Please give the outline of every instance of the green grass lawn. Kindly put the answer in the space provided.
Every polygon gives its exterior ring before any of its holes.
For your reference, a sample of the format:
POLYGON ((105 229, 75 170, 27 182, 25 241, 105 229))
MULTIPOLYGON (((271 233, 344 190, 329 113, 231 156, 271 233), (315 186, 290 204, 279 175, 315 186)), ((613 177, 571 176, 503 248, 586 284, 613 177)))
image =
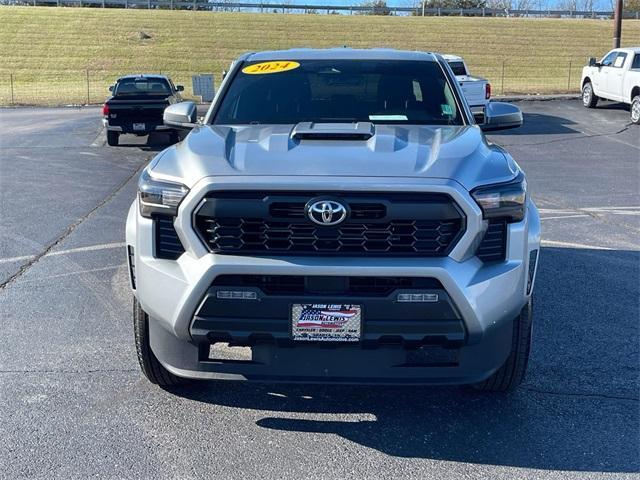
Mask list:
MULTIPOLYGON (((85 103, 87 96, 87 74, 90 102, 99 103, 108 93, 106 87, 121 74, 141 72, 165 72, 190 89, 190 76, 194 73, 220 73, 238 54, 249 51, 298 47, 388 47, 413 50, 429 50, 463 55, 475 73, 489 78, 496 93, 545 93, 577 90, 581 68, 588 56, 602 56, 611 46, 612 22, 596 20, 529 19, 436 17, 394 17, 194 12, 188 11, 142 10, 0 6, 0 104, 11 103, 11 76, 13 76, 13 103, 85 103), (149 39, 139 39, 139 31, 151 35, 149 39)), ((623 45, 640 45, 640 21, 628 20, 623 23, 623 45)))

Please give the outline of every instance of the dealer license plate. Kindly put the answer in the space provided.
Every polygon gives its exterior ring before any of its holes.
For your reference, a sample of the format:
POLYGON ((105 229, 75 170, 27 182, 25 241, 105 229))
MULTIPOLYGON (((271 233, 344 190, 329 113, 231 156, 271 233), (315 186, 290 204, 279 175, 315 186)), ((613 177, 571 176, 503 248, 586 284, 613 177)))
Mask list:
POLYGON ((362 319, 360 305, 344 304, 293 304, 292 309, 292 336, 294 340, 303 341, 357 342, 360 340, 362 319))
POLYGON ((143 131, 147 128, 146 127, 145 123, 133 123, 133 130, 136 131, 143 131))

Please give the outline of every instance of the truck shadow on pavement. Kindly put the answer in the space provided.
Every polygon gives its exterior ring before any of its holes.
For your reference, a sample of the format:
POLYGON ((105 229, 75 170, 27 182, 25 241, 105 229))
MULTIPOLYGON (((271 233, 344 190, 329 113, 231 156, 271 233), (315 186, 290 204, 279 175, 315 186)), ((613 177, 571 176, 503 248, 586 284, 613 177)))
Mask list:
POLYGON ((169 135, 165 133, 152 133, 148 135, 139 137, 135 135, 121 135, 119 141, 118 147, 136 147, 143 151, 155 152, 159 152, 172 145, 172 144, 169 140, 169 135))
POLYGON ((536 113, 529 113, 523 112, 523 126, 516 129, 492 132, 488 132, 491 137, 517 136, 528 135, 542 135, 579 134, 583 133, 575 128, 579 126, 577 122, 563 117, 546 114, 536 113))
POLYGON ((569 470, 591 472, 637 472, 640 467, 637 444, 639 422, 638 383, 638 328, 640 288, 640 252, 581 249, 543 248, 536 287, 534 342, 528 377, 524 385, 511 394, 483 394, 464 387, 385 387, 301 385, 277 385, 234 383, 202 383, 176 393, 191 400, 256 411, 266 414, 255 423, 279 436, 295 432, 313 435, 332 434, 392 456, 552 470, 569 470))

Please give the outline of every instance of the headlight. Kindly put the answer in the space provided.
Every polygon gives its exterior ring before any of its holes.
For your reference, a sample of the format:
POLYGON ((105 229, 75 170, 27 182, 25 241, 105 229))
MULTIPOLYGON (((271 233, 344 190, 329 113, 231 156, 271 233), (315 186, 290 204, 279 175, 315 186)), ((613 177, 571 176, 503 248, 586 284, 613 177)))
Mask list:
POLYGON ((145 168, 140 176, 138 184, 138 197, 139 207, 141 214, 146 217, 150 217, 154 214, 172 215, 173 216, 177 215, 178 206, 189 191, 185 186, 180 184, 166 181, 162 181, 153 179, 145 168))
POLYGON ((506 183, 479 187, 473 190, 471 194, 482 210, 484 219, 497 218, 504 218, 509 222, 517 222, 522 220, 525 214, 526 204, 527 183, 521 171, 513 181, 506 183))

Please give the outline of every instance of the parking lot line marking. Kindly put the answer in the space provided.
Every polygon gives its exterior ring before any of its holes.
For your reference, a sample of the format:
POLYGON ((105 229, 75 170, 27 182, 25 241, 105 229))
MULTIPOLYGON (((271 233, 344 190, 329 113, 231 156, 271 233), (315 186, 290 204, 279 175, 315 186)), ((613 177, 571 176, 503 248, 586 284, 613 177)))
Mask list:
POLYGON ((575 215, 564 215, 548 217, 541 217, 541 220, 566 219, 569 218, 583 218, 587 217, 590 218, 591 216, 587 214, 577 214, 575 215))
POLYGON ((35 257, 35 255, 27 255, 25 256, 20 256, 4 258, 0 258, 0 264, 5 263, 9 263, 19 261, 29 260, 35 257))
POLYGON ((65 254, 82 252, 93 251, 126 247, 126 242, 113 242, 115 243, 101 244, 95 245, 75 248, 50 252, 46 256, 65 255, 65 254))
POLYGON ((78 270, 57 274, 44 276, 40 276, 36 278, 25 280, 27 282, 40 282, 44 280, 68 276, 74 276, 92 273, 95 273, 103 271, 114 270, 118 269, 122 267, 122 265, 109 265, 111 266, 82 270, 78 270))
POLYGON ((613 248, 594 245, 584 244, 578 243, 557 241, 551 240, 542 240, 541 242, 542 246, 559 247, 574 248, 585 249, 606 250, 611 251, 609 250, 614 250, 613 248))
POLYGON ((588 207, 566 208, 539 208, 539 213, 573 213, 581 211, 600 212, 614 213, 632 211, 636 211, 640 212, 640 206, 605 206, 603 207, 588 207))
POLYGON ((540 208, 541 220, 546 220, 568 218, 590 217, 597 218, 603 217, 607 215, 628 216, 640 216, 640 207, 636 206, 626 206, 624 207, 586 207, 558 209, 550 208, 540 208), (554 216, 544 216, 549 214, 554 216))
MULTIPOLYGON (((112 243, 95 245, 55 251, 49 252, 42 257, 48 257, 62 255, 85 252, 119 248, 123 248, 127 244, 124 242, 116 242, 112 243)), ((25 256, 20 256, 4 258, 0 258, 0 264, 33 259, 37 255, 27 255, 25 256)))
POLYGON ((92 216, 98 210, 112 200, 119 192, 123 190, 130 181, 137 175, 144 166, 146 162, 140 165, 124 179, 122 183, 113 190, 84 215, 76 220, 65 229, 60 236, 51 243, 43 247, 44 249, 39 253, 32 256, 12 274, 7 278, 0 282, 0 290, 4 290, 9 285, 21 276, 43 257, 53 252, 56 247, 62 244, 64 240, 68 238, 76 229, 80 225, 92 216))

